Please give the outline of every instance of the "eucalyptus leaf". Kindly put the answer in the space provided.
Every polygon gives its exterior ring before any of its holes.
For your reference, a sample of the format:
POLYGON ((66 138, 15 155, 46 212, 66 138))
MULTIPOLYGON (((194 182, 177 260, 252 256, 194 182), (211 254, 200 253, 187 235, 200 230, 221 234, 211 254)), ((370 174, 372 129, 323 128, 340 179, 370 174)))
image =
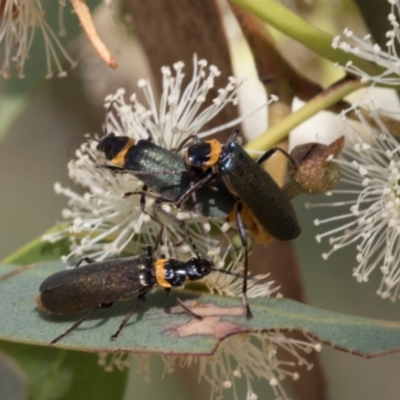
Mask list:
MULTIPOLYGON (((69 238, 65 238, 55 242, 44 241, 41 236, 40 236, 19 249, 1 261, 4 264, 20 264, 18 265, 30 264, 41 261, 48 261, 59 260, 64 255, 68 254, 70 245, 69 238)), ((65 226, 61 225, 53 228, 45 232, 45 235, 53 232, 62 230, 65 226)))
MULTIPOLYGON (((192 319, 166 297, 162 290, 157 290, 147 296, 147 301, 131 319, 116 341, 111 341, 110 337, 117 329, 122 319, 136 305, 136 300, 116 303, 113 307, 97 311, 77 329, 58 343, 57 347, 92 352, 110 352, 120 350, 138 352, 167 354, 212 354, 222 339, 234 334, 275 330, 296 331, 304 332, 339 349, 368 357, 400 350, 400 323, 376 320, 326 311, 290 300, 281 298, 259 298, 250 300, 254 316, 253 320, 246 320, 243 315, 243 307, 240 299, 207 294, 186 289, 174 291, 194 311, 203 316, 203 320, 192 319), (169 311, 166 306, 173 306, 169 311)), ((37 310, 34 299, 38 294, 39 285, 49 275, 64 268, 64 264, 57 262, 47 262, 25 267, 11 266, 0 267, 0 340, 45 345, 72 325, 83 313, 64 316, 50 316, 37 310)))

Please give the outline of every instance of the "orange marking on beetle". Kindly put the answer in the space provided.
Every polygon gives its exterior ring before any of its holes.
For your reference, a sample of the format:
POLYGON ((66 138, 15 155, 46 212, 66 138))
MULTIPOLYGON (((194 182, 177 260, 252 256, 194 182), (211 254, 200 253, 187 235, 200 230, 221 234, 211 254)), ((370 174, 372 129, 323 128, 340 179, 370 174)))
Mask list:
POLYGON ((41 297, 40 293, 35 299, 35 301, 38 307, 41 311, 47 311, 43 304, 42 305, 41 297))
POLYGON ((117 155, 117 156, 112 159, 111 162, 114 164, 118 166, 124 166, 125 158, 125 156, 128 150, 135 145, 135 140, 131 138, 129 138, 126 144, 123 148, 117 155))
POLYGON ((166 281, 165 276, 165 264, 167 261, 167 259, 158 259, 155 263, 155 268, 156 278, 158 286, 165 288, 170 288, 171 284, 166 281))
MULTIPOLYGON (((260 243, 267 246, 275 240, 275 237, 268 232, 251 212, 245 204, 242 204, 241 216, 244 224, 250 233, 250 234, 256 243, 260 243)), ((237 221, 236 217, 237 211, 237 203, 235 206, 227 217, 227 221, 237 221)))
POLYGON ((40 311, 44 312, 50 315, 61 315, 65 313, 56 313, 48 310, 45 306, 42 301, 42 293, 40 293, 35 299, 36 304, 40 311))
POLYGON ((210 144, 210 158, 205 165, 205 167, 211 167, 215 165, 217 163, 220 156, 222 147, 220 142, 215 139, 210 140, 205 142, 210 144))

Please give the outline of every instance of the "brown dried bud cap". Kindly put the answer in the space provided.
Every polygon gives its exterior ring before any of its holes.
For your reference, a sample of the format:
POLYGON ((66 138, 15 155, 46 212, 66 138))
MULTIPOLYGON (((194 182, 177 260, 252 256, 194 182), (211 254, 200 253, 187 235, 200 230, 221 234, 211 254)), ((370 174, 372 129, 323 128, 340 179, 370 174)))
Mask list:
POLYGON ((331 190, 336 186, 340 178, 340 167, 337 163, 331 162, 332 158, 337 156, 343 148, 345 139, 343 136, 328 145, 324 145, 319 143, 308 143, 301 145, 295 147, 290 154, 296 165, 289 164, 289 174, 290 180, 298 186, 301 191, 310 194, 321 194, 331 190))

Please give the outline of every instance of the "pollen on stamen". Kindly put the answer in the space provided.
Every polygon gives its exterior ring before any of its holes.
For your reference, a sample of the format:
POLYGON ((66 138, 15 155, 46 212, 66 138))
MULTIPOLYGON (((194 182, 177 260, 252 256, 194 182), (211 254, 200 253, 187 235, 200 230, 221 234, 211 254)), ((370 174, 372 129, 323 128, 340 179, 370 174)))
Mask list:
POLYGON ((275 94, 270 94, 269 97, 272 103, 273 102, 277 102, 279 99, 279 97, 275 94))
POLYGON ((314 343, 314 350, 318 352, 321 352, 322 350, 322 345, 320 343, 316 343, 315 345, 314 343))
POLYGON ((368 178, 366 178, 362 181, 362 185, 365 187, 369 185, 370 181, 370 179, 368 178))
POLYGON ((232 387, 232 382, 228 380, 229 381, 224 381, 222 385, 224 387, 222 388, 228 389, 232 387))
MULTIPOLYGON (((214 65, 211 65, 210 68, 211 73, 215 76, 217 77, 221 75, 221 71, 214 65)), ((228 77, 229 82, 237 83, 234 77, 228 77)))
POLYGON ((169 213, 170 213, 172 209, 170 205, 163 203, 161 207, 162 207, 163 210, 169 213))
POLYGON ((230 223, 228 222, 224 222, 221 227, 220 230, 221 228, 221 232, 225 232, 224 233, 228 231, 231 227, 230 223))
MULTIPOLYGON (((181 71, 184 67, 185 66, 184 62, 180 61, 179 61, 175 63, 174 62, 173 66, 176 71, 181 71)), ((201 61, 200 59, 199 63, 199 65, 201 61)))
POLYGON ((207 233, 211 231, 211 227, 210 223, 206 222, 208 223, 204 223, 203 226, 204 229, 206 233, 207 231, 207 233))
POLYGON ((359 168, 359 171, 360 175, 364 175, 368 174, 368 172, 367 168, 362 166, 362 167, 359 168))
POLYGON ((220 98, 215 98, 214 100, 213 98, 213 102, 216 106, 220 106, 222 103, 222 102, 220 98))
POLYGON ((275 386, 279 384, 277 383, 279 383, 277 378, 276 377, 272 377, 274 378, 270 379, 269 383, 271 386, 275 386))
POLYGON ((234 370, 233 373, 232 373, 235 378, 241 378, 242 374, 241 374, 240 370, 234 370))

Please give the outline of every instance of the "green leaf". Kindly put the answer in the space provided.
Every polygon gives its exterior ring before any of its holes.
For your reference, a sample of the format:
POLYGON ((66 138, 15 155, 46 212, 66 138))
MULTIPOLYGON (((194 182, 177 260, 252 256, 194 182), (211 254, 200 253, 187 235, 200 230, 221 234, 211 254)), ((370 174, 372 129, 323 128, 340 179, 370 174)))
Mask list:
POLYGON ((121 399, 124 391, 127 372, 116 371, 107 373, 103 368, 99 367, 97 355, 87 353, 62 350, 54 348, 13 343, 0 341, 0 351, 4 350, 13 357, 29 378, 30 387, 32 400, 81 400, 94 399, 98 400, 121 399))
MULTIPOLYGON (((170 303, 163 291, 157 290, 147 296, 147 302, 132 318, 117 340, 112 342, 109 337, 115 332, 124 316, 136 305, 136 300, 116 303, 113 307, 96 312, 76 330, 59 342, 57 346, 61 348, 81 350, 91 352, 120 350, 170 354, 212 354, 220 341, 229 335, 256 331, 281 330, 296 330, 305 332, 322 341, 342 350, 365 356, 372 356, 400 350, 400 323, 381 321, 330 312, 286 299, 272 298, 259 298, 251 300, 251 306, 255 317, 249 321, 244 318, 241 300, 186 290, 176 290, 175 293, 194 311, 203 316, 203 320, 195 320, 185 314, 181 308, 170 303), (165 309, 166 305, 174 305, 169 314, 165 309)), ((0 268, 0 340, 45 345, 66 330, 83 314, 60 316, 50 316, 39 311, 33 299, 38 295, 38 288, 43 279, 64 267, 62 263, 40 263, 34 266, 22 267, 4 266, 0 268)))
POLYGON ((291 113, 268 129, 265 133, 252 140, 245 145, 245 148, 251 150, 261 150, 265 151, 270 148, 276 145, 287 137, 291 130, 298 126, 319 112, 324 110, 335 104, 349 94, 365 85, 358 80, 342 80, 341 82, 336 84, 335 89, 327 92, 324 92, 316 96, 299 109, 291 113))
MULTIPOLYGON (((16 264, 23 265, 41 261, 48 261, 59 260, 64 255, 69 254, 69 239, 65 238, 54 243, 43 241, 42 236, 35 239, 19 249, 1 261, 2 264, 16 264)), ((44 233, 47 234, 62 230, 64 226, 60 225, 53 228, 44 233)))

